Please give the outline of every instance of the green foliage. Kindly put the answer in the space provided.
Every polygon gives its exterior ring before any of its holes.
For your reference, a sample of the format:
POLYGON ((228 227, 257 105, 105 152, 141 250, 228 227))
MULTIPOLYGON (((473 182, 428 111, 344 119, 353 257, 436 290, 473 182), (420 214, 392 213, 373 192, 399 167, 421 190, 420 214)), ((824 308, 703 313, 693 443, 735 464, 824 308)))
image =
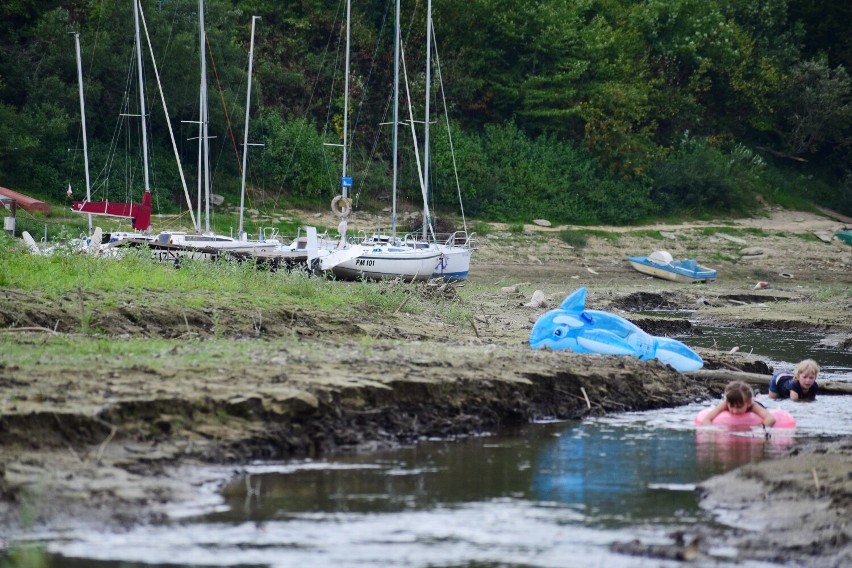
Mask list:
POLYGON ((472 232, 476 233, 479 236, 485 236, 491 233, 493 230, 492 226, 489 224, 481 221, 477 221, 472 228, 472 232))
MULTIPOLYGON (((329 170, 331 166, 324 152, 323 141, 314 125, 306 119, 298 118, 284 120, 276 112, 268 112, 261 120, 258 129, 264 133, 265 148, 260 159, 260 166, 266 173, 268 181, 288 192, 293 200, 298 203, 313 201, 321 197, 330 197, 334 195, 337 185, 333 180, 337 178, 329 170)), ((332 162, 336 164, 341 161, 337 159, 332 162)))
POLYGON ((779 104, 782 117, 784 143, 788 151, 795 155, 815 154, 830 147, 852 145, 852 82, 846 69, 840 66, 831 70, 823 59, 798 63, 792 67, 779 104))
POLYGON ((574 230, 562 230, 559 234, 561 240, 566 243, 577 248, 582 248, 586 246, 589 237, 596 237, 607 241, 615 245, 620 241, 620 235, 614 232, 592 229, 576 229, 574 230))
POLYGON ((765 165, 761 158, 745 147, 737 145, 727 154, 706 140, 687 137, 681 141, 679 147, 672 157, 657 164, 652 172, 653 188, 652 197, 665 214, 688 211, 695 212, 718 212, 731 211, 746 212, 754 207, 753 195, 759 187, 761 173, 765 165))
MULTIPOLYGON (((466 211, 473 215, 482 215, 493 218, 513 220, 545 217, 557 222, 593 223, 597 222, 630 223, 653 210, 654 206, 648 199, 646 186, 638 181, 626 181, 611 178, 583 151, 569 144, 544 135, 531 140, 512 123, 500 126, 488 125, 482 135, 462 133, 454 138, 455 153, 466 211)), ((448 150, 438 137, 433 154, 437 172, 450 171, 448 150)), ((438 186, 454 186, 448 179, 438 186)))
POLYGON ((510 224, 508 228, 510 232, 517 235, 518 234, 523 234, 524 232, 524 223, 514 223, 510 224))
POLYGON ((559 235, 560 239, 567 244, 575 248, 584 248, 588 243, 588 239, 586 233, 580 230, 560 230, 559 235))
MULTIPOLYGON (((673 0, 526 3, 519 0, 485 0, 473 3, 435 0, 433 10, 442 84, 434 84, 435 110, 447 96, 465 212, 505 222, 544 217, 558 222, 627 224, 659 215, 697 215, 749 211, 753 193, 773 202, 794 204, 811 200, 852 214, 852 110, 848 44, 843 9, 801 0, 731 1, 673 0)), ((83 196, 82 143, 72 31, 80 31, 93 199, 137 202, 142 190, 141 136, 132 44, 132 11, 123 3, 4 2, 0 9, 0 185, 66 205, 65 190, 70 182, 76 199, 83 196)), ((213 191, 234 200, 238 187, 250 15, 263 16, 257 31, 250 140, 265 146, 249 151, 249 182, 255 200, 322 206, 339 188, 342 158, 339 144, 343 127, 341 6, 320 0, 292 3, 207 1, 206 18, 209 103, 213 191)), ((192 196, 197 183, 198 58, 197 1, 173 0, 142 5, 168 109, 164 109, 151 75, 147 80, 151 180, 156 212, 185 211, 185 198, 166 123, 168 113, 187 185, 192 196)), ((349 166, 360 208, 384 207, 391 176, 387 105, 392 73, 392 42, 385 2, 366 2, 353 6, 349 166)), ((430 189, 437 208, 448 209, 458 202, 447 133, 433 129, 430 189)), ((415 119, 420 120, 425 86, 423 33, 406 33, 408 83, 415 119)), ((410 132, 401 130, 399 197, 414 204, 421 196, 410 132)), ((424 30, 424 7, 404 4, 402 17, 415 30, 424 30)), ((147 47, 144 51, 146 71, 154 69, 147 47)), ((418 152, 422 155, 423 126, 418 126, 418 152)))

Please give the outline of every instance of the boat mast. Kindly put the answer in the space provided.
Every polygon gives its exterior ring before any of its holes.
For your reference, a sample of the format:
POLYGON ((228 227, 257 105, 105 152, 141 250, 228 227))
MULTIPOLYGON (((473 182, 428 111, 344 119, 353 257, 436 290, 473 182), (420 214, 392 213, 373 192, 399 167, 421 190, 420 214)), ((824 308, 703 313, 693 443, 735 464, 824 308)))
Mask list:
POLYGON ((142 136, 143 162, 143 168, 144 190, 146 194, 150 192, 148 151, 146 117, 142 55, 142 49, 140 36, 139 17, 139 0, 134 0, 134 14, 135 36, 137 60, 141 126, 142 136))
POLYGON ((427 242, 428 236, 428 226, 429 222, 428 207, 429 185, 430 149, 430 102, 431 80, 431 53, 432 19, 432 1, 428 0, 427 5, 426 38, 425 109, 424 134, 424 195, 423 226, 422 239, 427 242))
POLYGON ((204 14, 204 0, 199 0, 200 73, 201 77, 200 91, 201 95, 200 116, 203 151, 204 200, 205 202, 205 232, 210 232, 210 205, 209 160, 208 117, 207 73, 206 64, 206 38, 204 14))
MULTIPOLYGON (((90 176, 87 143, 86 121, 83 86, 81 54, 79 33, 74 34, 75 40, 76 60, 77 66, 80 108, 82 129, 84 160, 84 165, 86 185, 86 201, 91 203, 90 176)), ((88 234, 92 235, 92 215, 88 213, 88 234)))
MULTIPOLYGON (((242 163, 241 189, 240 210, 238 233, 238 238, 242 240, 243 231, 244 209, 246 186, 246 176, 248 143, 251 93, 253 62, 254 41, 255 33, 255 26, 258 16, 253 16, 252 21, 248 70, 247 91, 245 121, 242 163)), ((344 159, 344 177, 345 175, 345 157, 344 159)), ((344 156, 346 151, 344 146, 344 156)))
POLYGON ((395 5, 394 40, 394 68, 393 91, 393 111, 392 144, 393 165, 392 170, 392 202, 391 235, 392 239, 396 237, 397 220, 397 201, 398 155, 398 101, 399 79, 400 25, 400 0, 396 0, 395 5))
MULTIPOLYGON (((350 40, 351 18, 351 0, 347 0, 346 9, 346 37, 345 60, 344 114, 343 127, 343 151, 342 178, 347 178, 348 150, 348 112, 350 84, 350 40)), ((346 184, 342 182, 341 187, 343 197, 348 199, 348 188, 346 184)))

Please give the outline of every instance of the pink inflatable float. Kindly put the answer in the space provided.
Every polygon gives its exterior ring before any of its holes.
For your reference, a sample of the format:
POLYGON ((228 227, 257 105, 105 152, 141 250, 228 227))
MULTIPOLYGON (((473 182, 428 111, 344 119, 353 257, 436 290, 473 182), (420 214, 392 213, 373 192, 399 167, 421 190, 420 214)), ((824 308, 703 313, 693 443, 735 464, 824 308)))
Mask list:
MULTIPOLYGON (((762 420, 757 414, 750 412, 735 415, 723 410, 712 422, 713 425, 738 426, 758 426, 762 424, 762 420)), ((796 428, 796 422, 792 415, 781 409, 770 409, 769 412, 774 416, 776 420, 774 428, 796 428)), ((706 409, 699 412, 695 419, 695 424, 700 426, 703 419, 712 409, 706 409)))

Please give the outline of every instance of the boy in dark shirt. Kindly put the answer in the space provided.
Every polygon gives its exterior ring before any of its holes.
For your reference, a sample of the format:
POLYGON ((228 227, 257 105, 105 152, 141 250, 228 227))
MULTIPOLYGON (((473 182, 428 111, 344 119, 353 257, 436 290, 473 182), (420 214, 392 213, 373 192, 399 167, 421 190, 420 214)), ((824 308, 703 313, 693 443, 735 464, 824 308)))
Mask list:
POLYGON ((818 365, 813 359, 807 359, 800 362, 792 373, 788 372, 779 372, 774 374, 769 384, 769 397, 773 399, 786 398, 797 401, 814 401, 818 390, 816 379, 820 370, 818 365))

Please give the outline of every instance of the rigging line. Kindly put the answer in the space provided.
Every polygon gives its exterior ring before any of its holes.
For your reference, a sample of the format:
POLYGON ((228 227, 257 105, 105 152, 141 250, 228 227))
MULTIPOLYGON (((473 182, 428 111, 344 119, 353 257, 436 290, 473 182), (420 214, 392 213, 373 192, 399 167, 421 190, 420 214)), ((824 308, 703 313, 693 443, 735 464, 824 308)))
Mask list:
MULTIPOLYGON (((118 110, 118 115, 109 144, 107 148, 106 157, 101 170, 97 172, 92 183, 92 189, 98 187, 98 191, 103 193, 104 198, 108 198, 110 173, 115 163, 116 158, 125 120, 122 115, 129 114, 129 107, 130 87, 132 83, 134 63, 135 46, 131 52, 125 79, 124 91, 121 101, 121 105, 118 110)), ((129 157, 128 146, 125 144, 125 152, 129 157)))
MULTIPOLYGON (((334 93, 336 78, 338 75, 340 59, 344 37, 344 27, 346 23, 346 19, 342 17, 338 38, 336 54, 334 61, 334 67, 332 73, 332 84, 329 93, 329 100, 327 106, 326 119, 322 133, 322 139, 325 140, 329 133, 329 126, 332 121, 332 107, 334 99, 334 93)), ((336 176, 331 168, 327 153, 323 152, 327 176, 332 192, 337 190, 336 176)), ((348 81, 350 77, 344 77, 343 81, 348 81)))
POLYGON ((434 26, 432 26, 432 35, 435 54, 436 72, 440 89, 444 110, 449 145, 453 168, 463 225, 464 232, 467 236, 467 226, 459 179, 455 154, 451 131, 443 79, 438 51, 437 40, 434 30, 434 26))
POLYGON ((358 111, 355 116, 352 129, 353 135, 350 139, 349 143, 350 149, 354 146, 354 134, 357 130, 358 123, 360 122, 360 117, 368 94, 373 72, 376 66, 376 62, 378 58, 379 49, 382 43, 382 36, 387 22, 392 0, 388 0, 386 4, 386 10, 383 16, 382 22, 377 34, 377 38, 370 65, 359 102, 357 107, 358 111))
MULTIPOLYGON (((139 15, 144 28, 155 75, 160 92, 166 124, 168 128, 170 139, 175 156, 178 171, 181 181, 182 188, 188 203, 191 203, 189 196, 185 178, 179 155, 177 151, 177 146, 175 142, 174 134, 167 110, 164 96, 162 93, 162 87, 154 56, 153 49, 150 43, 150 38, 148 34, 147 24, 140 3, 139 8, 139 15)), ((194 216, 191 214, 193 221, 195 221, 194 216)))
POLYGON ((235 153, 239 171, 241 175, 242 173, 241 156, 239 152, 228 109, 215 62, 213 51, 209 39, 209 34, 205 34, 207 49, 210 55, 210 60, 220 99, 225 114, 227 129, 230 136, 235 153))
MULTIPOLYGON (((361 198, 361 191, 367 184, 367 177, 369 176, 370 168, 369 164, 375 159, 381 137, 381 124, 387 123, 387 118, 393 96, 393 93, 389 90, 385 103, 385 108, 378 126, 373 132, 373 143, 370 148, 370 152, 361 172, 361 176, 360 183, 357 184, 358 189, 355 195, 354 203, 356 207, 361 198)), ((358 104, 358 113, 356 117, 355 125, 352 130, 357 130, 357 125, 360 120, 361 112, 367 97, 374 69, 378 58, 377 54, 382 43, 381 39, 390 13, 393 0, 389 0, 385 5, 385 12, 382 20, 382 24, 376 37, 376 46, 373 52, 373 57, 364 87, 360 102, 358 104)), ((352 142, 354 146, 354 139, 352 142)))
MULTIPOLYGON (((361 191, 366 185, 366 180, 369 174, 370 169, 378 149, 382 136, 382 129, 379 127, 374 130, 373 142, 369 156, 362 171, 361 181, 358 185, 358 191, 356 192, 355 199, 356 205, 360 198, 361 191)), ((384 109, 380 120, 380 124, 387 123, 393 96, 393 94, 390 90, 385 100, 384 109)))
POLYGON ((415 156, 420 187, 425 217, 425 221, 428 225, 432 233, 433 240, 435 239, 434 230, 431 219, 432 219, 427 198, 425 182, 418 145, 414 118, 412 101, 409 90, 409 84, 404 55, 403 46, 401 43, 400 48, 400 56, 402 67, 409 112, 409 119, 413 142, 413 151, 415 156))
MULTIPOLYGON (((93 68, 93 62, 97 61, 96 54, 99 43, 101 26, 101 21, 103 17, 103 10, 98 12, 98 17, 96 21, 95 32, 95 40, 92 46, 90 60, 86 67, 90 72, 93 68)), ((84 97, 87 97, 90 86, 90 82, 86 82, 83 87, 84 91, 84 97)), ((78 143, 81 135, 79 130, 77 138, 75 142, 75 149, 78 143)), ((76 162, 76 153, 72 164, 72 169, 74 169, 76 162)), ((90 183, 90 190, 94 185, 94 183, 90 183)), ((69 186, 70 184, 70 174, 69 176, 69 186)), ((85 120, 84 116, 81 120, 85 120)))
MULTIPOLYGON (((334 30, 335 26, 333 25, 329 34, 327 43, 322 57, 308 102, 304 110, 303 118, 307 118, 314 96, 317 92, 323 68, 324 68, 327 56, 330 50, 329 48, 334 38, 334 30)), ((298 135, 292 146, 289 157, 284 167, 284 172, 291 166, 295 158, 296 148, 300 140, 298 135)), ((276 194, 275 207, 278 207, 279 199, 284 187, 284 181, 283 179, 276 194)), ((336 22, 338 17, 342 10, 344 0, 341 0, 338 5, 338 11, 336 12, 334 21, 336 22)))

